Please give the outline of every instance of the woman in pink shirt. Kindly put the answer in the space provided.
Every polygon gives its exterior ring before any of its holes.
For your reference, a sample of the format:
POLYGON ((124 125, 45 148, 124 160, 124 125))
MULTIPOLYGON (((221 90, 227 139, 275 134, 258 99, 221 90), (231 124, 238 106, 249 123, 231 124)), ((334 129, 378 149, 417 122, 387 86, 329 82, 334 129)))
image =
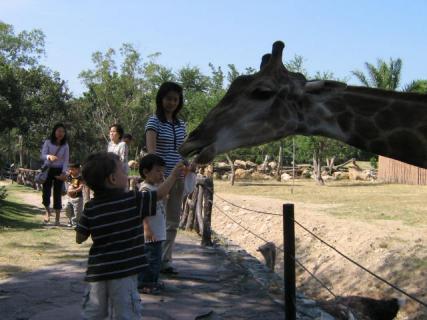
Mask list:
POLYGON ((48 166, 48 176, 43 186, 42 192, 43 204, 46 210, 44 220, 45 224, 49 222, 51 213, 50 204, 51 193, 53 184, 53 208, 55 211, 55 225, 59 225, 60 213, 62 206, 62 191, 68 165, 69 161, 69 147, 67 141, 66 130, 64 124, 58 123, 53 128, 50 137, 44 141, 41 154, 41 158, 44 162, 44 165, 48 166))

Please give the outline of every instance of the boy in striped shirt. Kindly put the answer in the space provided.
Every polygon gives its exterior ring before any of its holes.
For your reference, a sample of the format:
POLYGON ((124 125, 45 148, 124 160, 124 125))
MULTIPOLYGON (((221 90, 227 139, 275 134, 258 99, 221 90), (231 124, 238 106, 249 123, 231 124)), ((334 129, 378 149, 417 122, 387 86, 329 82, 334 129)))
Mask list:
POLYGON ((146 217, 155 215, 157 199, 165 197, 181 172, 183 165, 179 163, 165 182, 155 191, 127 191, 127 175, 117 155, 105 152, 101 152, 90 155, 86 160, 82 172, 83 179, 89 188, 94 191, 94 198, 87 202, 76 228, 76 243, 82 243, 91 236, 93 243, 89 251, 88 264, 85 280, 90 282, 83 301, 83 319, 102 319, 108 316, 113 319, 141 319, 142 306, 137 288, 137 276, 147 264, 144 249, 144 239, 143 222, 146 217))

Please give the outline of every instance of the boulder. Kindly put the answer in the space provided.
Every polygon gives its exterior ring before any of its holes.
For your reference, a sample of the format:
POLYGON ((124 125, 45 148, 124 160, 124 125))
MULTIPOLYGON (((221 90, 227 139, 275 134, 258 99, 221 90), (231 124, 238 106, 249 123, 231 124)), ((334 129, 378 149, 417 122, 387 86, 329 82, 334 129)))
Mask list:
POLYGON ((246 167, 249 168, 253 168, 253 169, 257 168, 257 164, 253 162, 249 161, 246 161, 246 167))
POLYGON ((250 173, 250 178, 254 180, 270 180, 274 178, 270 176, 256 171, 254 173, 253 171, 251 175, 250 173))
POLYGON ((343 172, 337 171, 338 172, 334 172, 333 175, 336 180, 342 180, 349 179, 349 174, 347 172, 343 172))
POLYGON ((268 163, 268 166, 273 170, 277 168, 277 163, 276 161, 272 161, 268 163))
POLYGON ((292 176, 286 173, 283 173, 281 176, 280 181, 287 181, 292 179, 292 176))
POLYGON ((245 169, 247 168, 246 163, 246 161, 240 160, 235 160, 234 162, 234 166, 238 168, 242 168, 245 169))
POLYGON ((246 170, 239 168, 235 170, 235 178, 238 179, 247 179, 251 177, 251 172, 250 170, 246 170))

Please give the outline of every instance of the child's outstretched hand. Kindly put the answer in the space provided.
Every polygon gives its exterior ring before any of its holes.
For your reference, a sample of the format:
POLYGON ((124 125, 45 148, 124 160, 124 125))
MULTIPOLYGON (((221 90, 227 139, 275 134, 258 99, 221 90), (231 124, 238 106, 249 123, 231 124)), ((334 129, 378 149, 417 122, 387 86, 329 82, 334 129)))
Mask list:
POLYGON ((184 173, 185 167, 184 163, 185 162, 181 161, 177 163, 172 171, 172 173, 171 174, 178 178, 184 173))

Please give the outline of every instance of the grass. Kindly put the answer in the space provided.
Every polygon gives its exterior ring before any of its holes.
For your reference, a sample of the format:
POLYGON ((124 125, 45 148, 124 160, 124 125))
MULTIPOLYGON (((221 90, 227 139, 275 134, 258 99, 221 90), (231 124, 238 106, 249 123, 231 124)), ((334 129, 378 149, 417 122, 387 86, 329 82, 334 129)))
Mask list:
POLYGON ((253 195, 281 199, 285 202, 319 205, 321 211, 339 217, 366 220, 384 219, 389 220, 401 220, 407 225, 427 224, 427 186, 417 186, 358 181, 354 182, 346 180, 338 181, 327 181, 325 186, 318 186, 313 180, 295 180, 294 185, 291 181, 284 183, 274 181, 256 182, 238 182, 232 187, 228 182, 214 181, 216 192, 246 195, 253 195))
POLYGON ((38 207, 33 204, 25 203, 20 195, 27 193, 37 194, 36 200, 41 194, 29 188, 14 184, 7 187, 9 195, 6 200, 0 201, 0 280, 15 275, 21 272, 26 272, 38 269, 40 267, 62 263, 72 260, 86 258, 89 244, 79 245, 75 244, 75 234, 74 230, 54 227, 46 228, 41 223, 41 214, 43 213, 38 207))

